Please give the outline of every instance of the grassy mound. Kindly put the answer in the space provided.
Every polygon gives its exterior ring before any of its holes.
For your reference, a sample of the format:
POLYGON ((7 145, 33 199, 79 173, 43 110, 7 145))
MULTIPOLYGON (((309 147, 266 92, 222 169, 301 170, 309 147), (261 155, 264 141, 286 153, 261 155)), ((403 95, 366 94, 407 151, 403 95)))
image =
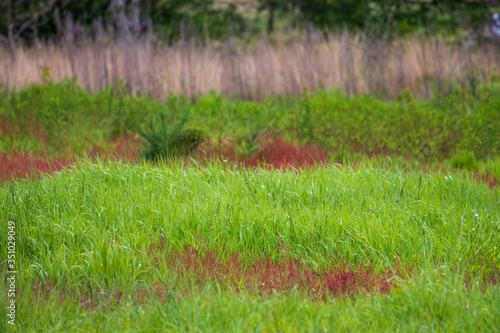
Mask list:
MULTIPOLYGON (((493 330, 499 325, 498 262, 500 254, 498 190, 471 180, 466 172, 450 175, 376 169, 369 164, 339 167, 331 165, 301 172, 243 168, 220 163, 197 164, 186 169, 181 162, 129 166, 119 163, 106 162, 96 164, 86 163, 51 176, 3 185, 0 192, 1 220, 16 222, 18 327, 25 329, 89 331, 142 330, 161 328, 218 331, 235 327, 237 331, 257 330, 332 329, 407 329, 426 327, 430 329, 470 329, 493 330)), ((7 254, 6 243, 0 243, 0 252, 7 254)))

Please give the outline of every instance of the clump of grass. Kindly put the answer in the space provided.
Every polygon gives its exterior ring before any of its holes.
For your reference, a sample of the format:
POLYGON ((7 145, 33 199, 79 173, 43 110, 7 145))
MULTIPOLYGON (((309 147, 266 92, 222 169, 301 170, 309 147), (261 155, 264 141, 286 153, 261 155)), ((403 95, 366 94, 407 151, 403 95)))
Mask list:
POLYGON ((150 160, 157 160, 176 156, 180 156, 193 151, 204 139, 203 133, 199 130, 185 127, 188 120, 188 112, 184 112, 180 119, 172 122, 169 120, 164 112, 160 113, 152 117, 144 127, 138 130, 139 134, 145 139, 142 152, 145 159, 150 160))
MULTIPOLYGON (((76 256, 70 261, 65 256, 92 251, 102 257, 100 250, 109 250, 111 244, 123 245, 129 249, 116 257, 117 275, 124 269, 120 258, 135 254, 130 246, 144 252, 151 242, 150 235, 158 235, 162 229, 169 244, 177 248, 186 245, 199 246, 198 234, 206 240, 206 248, 216 248, 248 255, 252 252, 279 260, 278 244, 289 247, 289 256, 320 264, 339 257, 360 265, 367 260, 378 268, 396 264, 424 266, 442 258, 448 262, 462 262, 467 254, 477 262, 488 263, 490 253, 497 259, 499 242, 497 224, 499 213, 494 191, 462 174, 445 177, 441 174, 429 175, 417 171, 408 173, 395 166, 392 170, 375 169, 366 160, 359 169, 356 165, 339 167, 329 165, 296 173, 277 170, 228 168, 220 162, 186 169, 180 161, 167 164, 129 166, 117 163, 78 166, 69 172, 22 183, 15 182, 3 188, 13 187, 16 202, 23 202, 22 210, 13 204, 11 190, 0 192, 0 200, 6 209, 0 210, 0 219, 35 222, 38 228, 26 230, 29 234, 25 247, 42 262, 50 257, 51 265, 44 268, 50 274, 58 274, 57 263, 66 259, 66 266, 83 264, 76 256), (62 242, 67 243, 64 258, 53 252, 62 242), (60 231, 62 236, 77 232, 80 236, 66 238, 58 236, 60 231), (483 215, 479 224, 474 214, 483 215), (59 227, 52 225, 55 219, 59 227)), ((66 271, 69 277, 78 278, 75 271, 66 271)), ((91 261, 92 265, 103 263, 91 261)))
POLYGON ((466 152, 464 153, 458 154, 453 157, 451 161, 451 163, 452 167, 460 169, 466 169, 470 171, 475 171, 478 165, 475 155, 473 152, 466 152))

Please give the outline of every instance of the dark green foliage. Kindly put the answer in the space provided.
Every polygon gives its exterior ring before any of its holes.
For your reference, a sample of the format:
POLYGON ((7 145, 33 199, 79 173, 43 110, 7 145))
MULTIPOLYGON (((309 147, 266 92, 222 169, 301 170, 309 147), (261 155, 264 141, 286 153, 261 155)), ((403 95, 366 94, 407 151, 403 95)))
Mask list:
POLYGON ((229 37, 232 34, 241 34, 244 30, 246 26, 246 22, 241 14, 236 12, 236 6, 232 4, 223 7, 215 6, 213 0, 169 0, 159 2, 152 6, 149 14, 155 28, 159 34, 170 42, 178 39, 182 37, 186 39, 193 37, 216 39, 229 37))
MULTIPOLYGON (((141 19, 144 23, 150 18, 157 33, 171 41, 192 35, 200 37, 219 38, 228 37, 230 33, 241 34, 246 26, 246 22, 242 15, 237 12, 236 5, 231 3, 224 6, 216 5, 213 0, 171 0, 161 1, 141 0, 141 19)), ((48 12, 44 13, 32 21, 33 29, 27 29, 21 36, 26 41, 30 42, 37 38, 48 39, 61 37, 65 29, 66 19, 90 31, 98 20, 106 27, 114 29, 110 11, 110 0, 60 0, 55 3, 48 12)), ((14 1, 14 17, 36 11, 45 2, 40 0, 14 1)), ((0 34, 7 36, 7 19, 4 14, 0 14, 0 34)), ((0 8, 6 13, 4 6, 0 2, 0 8)), ((20 21, 19 25, 23 25, 24 21, 20 21)))
POLYGON ((349 0, 297 0, 297 5, 306 23, 311 22, 319 29, 324 30, 330 30, 333 28, 341 28, 344 26, 351 28, 362 28, 366 20, 369 8, 369 1, 349 0))
POLYGON ((147 122, 143 128, 138 130, 139 134, 145 139, 143 147, 143 156, 149 160, 156 160, 176 156, 183 155, 192 151, 204 140, 204 136, 201 131, 190 128, 185 128, 189 115, 189 110, 186 110, 178 120, 172 122, 163 111, 155 115, 147 122))
MULTIPOLYGON (((142 0, 140 18, 144 23, 150 20, 156 32, 165 39, 171 42, 181 38, 222 39, 235 36, 261 35, 262 31, 272 32, 275 26, 288 26, 292 25, 302 31, 312 24, 316 29, 325 33, 346 28, 353 30, 362 30, 372 37, 379 37, 386 34, 396 34, 403 35, 419 31, 434 34, 453 34, 462 29, 473 28, 479 36, 484 32, 484 25, 490 23, 492 11, 498 10, 499 2, 474 0, 470 1, 443 0, 419 1, 385 0, 376 1, 366 0, 257 0, 258 15, 252 16, 243 10, 238 1, 220 3, 213 0, 166 0, 162 1, 142 0)), ((48 38, 61 37, 66 16, 71 17, 75 23, 86 28, 90 31, 94 23, 99 20, 107 27, 112 28, 113 23, 110 16, 110 0, 59 0, 48 12, 36 18, 32 23, 33 29, 26 29, 20 37, 29 42, 39 38, 48 38)), ((45 2, 38 0, 14 1, 14 17, 35 11, 45 2)), ((7 36, 7 27, 6 6, 0 4, 4 14, 0 14, 0 34, 7 36)))
MULTIPOLYGON (((15 21, 17 17, 17 26, 21 26, 28 22, 30 28, 24 30, 20 36, 27 42, 31 42, 38 38, 46 38, 61 37, 63 32, 66 18, 71 18, 74 23, 87 28, 91 28, 95 21, 101 19, 106 22, 109 15, 109 8, 110 0, 57 0, 48 12, 40 12, 39 15, 34 15, 49 2, 41 0, 13 0, 13 17, 15 21)), ((1 13, 0 14, 0 34, 7 36, 8 27, 7 24, 7 2, 3 0, 0 4, 1 13)))

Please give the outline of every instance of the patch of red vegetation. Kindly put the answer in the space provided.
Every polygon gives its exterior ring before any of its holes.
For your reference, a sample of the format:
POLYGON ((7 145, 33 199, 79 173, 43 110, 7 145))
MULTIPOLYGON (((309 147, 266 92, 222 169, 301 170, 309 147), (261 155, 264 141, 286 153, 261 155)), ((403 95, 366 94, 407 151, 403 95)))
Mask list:
POLYGON ((84 310, 95 310, 99 305, 103 305, 108 308, 112 301, 119 303, 122 293, 119 289, 113 293, 107 292, 96 289, 94 293, 82 292, 84 291, 68 287, 64 279, 57 282, 46 277, 44 280, 39 279, 35 280, 32 285, 33 289, 31 294, 25 291, 15 292, 18 298, 29 297, 29 302, 37 302, 37 304, 42 305, 50 299, 56 297, 59 302, 62 303, 69 299, 76 301, 84 310))
POLYGON ((314 269, 308 264, 296 259, 284 258, 279 261, 275 262, 268 258, 252 258, 252 264, 245 264, 242 254, 232 253, 225 261, 220 258, 215 250, 198 250, 190 246, 184 246, 181 250, 165 249, 166 241, 162 234, 159 243, 152 243, 146 253, 155 267, 164 266, 182 280, 186 279, 202 289, 210 281, 222 286, 227 286, 237 291, 246 290, 256 292, 260 295, 287 292, 295 289, 311 297, 325 301, 331 297, 353 296, 359 293, 370 293, 375 292, 388 293, 393 283, 394 272, 389 268, 379 273, 369 266, 352 267, 350 263, 338 259, 332 266, 320 269, 314 269))
POLYGON ((157 282, 153 283, 151 287, 143 289, 144 288, 138 288, 136 292, 136 296, 139 302, 142 303, 148 303, 148 301, 152 298, 153 294, 160 302, 164 303, 167 299, 167 297, 169 293, 169 289, 166 285, 161 283, 157 281, 157 282))
POLYGON ((128 134, 126 133, 122 133, 111 140, 108 144, 104 145, 97 145, 95 144, 90 154, 91 157, 95 157, 98 156, 103 159, 109 159, 113 158, 116 160, 122 160, 128 162, 132 162, 138 159, 140 155, 140 151, 141 143, 139 136, 135 133, 128 134))
POLYGON ((208 144, 202 147, 198 151, 198 157, 202 159, 206 156, 205 153, 212 159, 228 160, 232 163, 238 164, 240 163, 245 167, 256 167, 260 166, 265 168, 284 169, 293 168, 298 169, 312 167, 321 164, 325 164, 328 160, 326 152, 311 146, 306 146, 298 147, 291 143, 283 141, 279 136, 262 135, 256 140, 259 148, 256 153, 250 156, 238 156, 230 143, 222 141, 217 144, 208 144))
POLYGON ((56 159, 49 161, 45 159, 35 157, 29 153, 13 153, 9 155, 0 152, 0 182, 2 182, 17 178, 22 179, 35 176, 40 177, 42 174, 47 173, 59 172, 67 165, 72 164, 71 159, 56 159))
POLYGON ((48 141, 48 135, 45 128, 43 124, 32 119, 32 117, 28 117, 27 119, 22 122, 19 120, 13 121, 9 118, 4 116, 0 116, 0 134, 3 136, 21 137, 28 134, 34 138, 40 140, 45 143, 49 142, 48 141))
MULTIPOLYGON (((0 182, 4 182, 13 179, 25 179, 35 176, 39 177, 43 174, 47 174, 61 171, 65 166, 75 164, 76 158, 64 158, 50 159, 42 154, 37 156, 29 152, 16 152, 11 154, 4 153, 0 153, 0 182)), ((129 162, 135 161, 138 157, 140 153, 140 140, 136 134, 121 134, 111 141, 107 149, 95 145, 90 155, 95 158, 98 155, 105 160, 113 159, 122 160, 129 162)))
POLYGON ((112 144, 115 145, 115 150, 114 152, 115 156, 122 158, 128 161, 132 161, 137 159, 140 155, 141 141, 137 133, 129 134, 123 133, 112 140, 112 144))
MULTIPOLYGON (((396 263, 394 270, 387 269, 378 272, 369 266, 352 267, 347 261, 337 260, 332 266, 316 270, 298 260, 286 256, 288 249, 283 246, 278 246, 278 251, 285 256, 277 262, 264 258, 255 257, 252 263, 244 262, 241 254, 233 253, 222 260, 214 250, 198 250, 190 246, 185 246, 180 250, 174 250, 168 247, 164 236, 161 231, 159 242, 151 243, 146 253, 151 264, 157 267, 164 265, 172 273, 176 274, 178 281, 182 280, 188 284, 182 288, 163 282, 156 281, 148 287, 138 288, 126 292, 120 286, 104 290, 99 288, 95 281, 83 281, 79 287, 68 287, 65 278, 55 281, 48 278, 35 280, 32 285, 33 289, 31 293, 16 288, 16 294, 19 298, 28 297, 30 302, 36 302, 41 305, 50 299, 55 297, 62 303, 69 299, 77 303, 86 310, 94 311, 99 308, 110 310, 114 306, 119 306, 123 299, 132 300, 140 304, 146 304, 157 301, 164 303, 173 298, 177 300, 192 293, 191 287, 203 287, 211 281, 222 287, 228 287, 237 292, 245 290, 263 296, 289 292, 294 289, 300 292, 302 296, 325 302, 334 297, 350 297, 365 293, 388 293, 395 284, 394 276, 405 279, 411 277, 415 272, 396 263)), ((472 287, 472 277, 481 276, 484 283, 480 286, 483 292, 488 285, 497 285, 500 281, 500 269, 496 266, 494 257, 490 255, 484 256, 479 252, 466 261, 471 265, 465 269, 464 282, 467 287, 472 287)), ((434 263, 439 267, 439 260, 434 263)))
POLYGON ((479 182, 481 182, 488 185, 491 189, 498 186, 498 179, 495 177, 488 174, 482 174, 476 173, 473 175, 473 179, 479 182))
MULTIPOLYGON (((49 298, 53 294, 55 290, 59 301, 63 302, 66 296, 62 290, 57 290, 57 285, 55 282, 51 281, 47 278, 43 282, 40 280, 36 280, 33 284, 33 291, 32 298, 40 300, 49 298)), ((15 293, 18 295, 20 294, 15 293)))

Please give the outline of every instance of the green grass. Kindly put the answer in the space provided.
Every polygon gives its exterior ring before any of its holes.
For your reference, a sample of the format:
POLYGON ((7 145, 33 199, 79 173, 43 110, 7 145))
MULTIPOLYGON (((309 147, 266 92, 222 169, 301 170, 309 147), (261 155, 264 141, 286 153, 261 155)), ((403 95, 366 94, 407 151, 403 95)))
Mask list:
MULTIPOLYGON (((494 246, 499 242, 491 234, 498 224, 499 206, 495 207, 497 191, 459 175, 408 173, 370 168, 368 163, 358 169, 329 167, 299 173, 276 171, 224 170, 224 165, 211 164, 202 171, 177 165, 154 168, 149 165, 135 167, 110 163, 104 166, 88 165, 78 167, 68 175, 60 174, 40 180, 3 187, 1 219, 17 221, 26 228, 26 249, 35 253, 45 252, 54 257, 53 250, 62 244, 71 249, 79 249, 99 252, 102 243, 111 244, 115 235, 138 250, 147 249, 150 234, 157 235, 162 229, 171 243, 177 246, 187 244, 197 246, 196 234, 204 235, 209 248, 225 247, 229 251, 247 252, 254 249, 259 253, 273 256, 279 239, 276 230, 289 245, 293 255, 316 262, 336 249, 343 257, 356 261, 367 259, 383 262, 395 263, 397 252, 402 263, 423 266, 439 258, 448 262, 462 262, 462 253, 473 255, 481 247, 484 254, 494 254, 494 246), (315 235, 316 243, 311 245, 311 234, 315 235), (354 239, 347 236, 347 232, 357 235, 354 239), (14 206, 12 195, 17 199, 14 206)), ((52 261, 55 265, 62 257, 55 256, 52 261)), ((69 266, 79 263, 70 261, 69 266)))
MULTIPOLYGON (((0 92, 0 175, 9 173, 9 165, 27 166, 32 155, 45 158, 86 155, 96 147, 105 152, 113 152, 113 138, 124 133, 142 133, 144 157, 169 156, 190 150, 202 139, 229 142, 238 156, 256 153, 261 133, 273 133, 296 143, 314 145, 328 152, 333 164, 303 170, 247 169, 218 161, 195 161, 186 156, 152 164, 140 161, 135 166, 98 160, 80 162, 62 172, 31 179, 0 183, 0 239, 7 240, 7 221, 16 222, 17 331, 217 331, 278 331, 496 331, 500 325, 499 267, 500 255, 500 196, 493 177, 500 178, 500 114, 500 99, 495 87, 480 87, 475 97, 456 91, 448 96, 426 101, 415 100, 405 91, 396 102, 379 101, 371 96, 347 97, 337 92, 307 93, 300 98, 277 97, 261 104, 241 101, 229 101, 214 93, 200 98, 193 104, 186 98, 170 95, 163 103, 144 96, 129 97, 123 84, 92 94, 78 87, 72 79, 53 84, 47 77, 44 84, 16 92, 0 92), (334 287, 345 283, 338 293, 334 287)), ((0 298, 0 317, 7 318, 6 298, 0 298)), ((1 241, 0 254, 6 263, 7 242, 1 241)), ((2 319, 0 331, 13 329, 2 319)), ((8 267, 4 264, 0 268, 3 282, 8 267)))
MULTIPOLYGON (((290 171, 234 169, 222 162, 186 167, 180 162, 131 166, 113 162, 77 165, 73 170, 34 180, 4 184, 0 191, 1 238, 6 239, 6 220, 16 222, 19 301, 18 330, 83 331, 151 330, 160 327, 172 330, 225 331, 231 330, 312 331, 332 328, 344 330, 370 330, 495 331, 499 326, 500 299, 497 286, 489 282, 497 278, 500 253, 500 210, 498 191, 470 179, 467 171, 451 174, 426 174, 387 165, 385 169, 366 161, 359 167, 337 167, 332 165, 298 173, 290 171), (403 267, 406 273, 389 293, 343 297, 323 301, 308 297, 299 289, 260 296, 252 290, 237 291, 231 286, 212 281, 202 285, 196 284, 196 276, 186 275, 181 279, 164 265, 157 265, 148 251, 151 245, 160 243, 164 234, 165 257, 188 244, 202 252, 214 249, 222 261, 234 253, 240 254, 244 265, 251 265, 257 257, 269 257, 276 263, 284 260, 282 249, 287 249, 286 256, 297 259, 320 271, 340 258, 356 267, 372 265, 376 272, 403 267), (158 281, 167 289, 163 299, 141 302, 137 290, 150 290, 158 281), (35 291, 36 283, 48 287, 46 296, 35 291), (113 301, 113 293, 119 289, 123 294, 120 304, 113 301), (93 307, 84 306, 86 298, 95 303, 93 307)), ((6 243, 0 242, 0 254, 6 255, 6 243)))

